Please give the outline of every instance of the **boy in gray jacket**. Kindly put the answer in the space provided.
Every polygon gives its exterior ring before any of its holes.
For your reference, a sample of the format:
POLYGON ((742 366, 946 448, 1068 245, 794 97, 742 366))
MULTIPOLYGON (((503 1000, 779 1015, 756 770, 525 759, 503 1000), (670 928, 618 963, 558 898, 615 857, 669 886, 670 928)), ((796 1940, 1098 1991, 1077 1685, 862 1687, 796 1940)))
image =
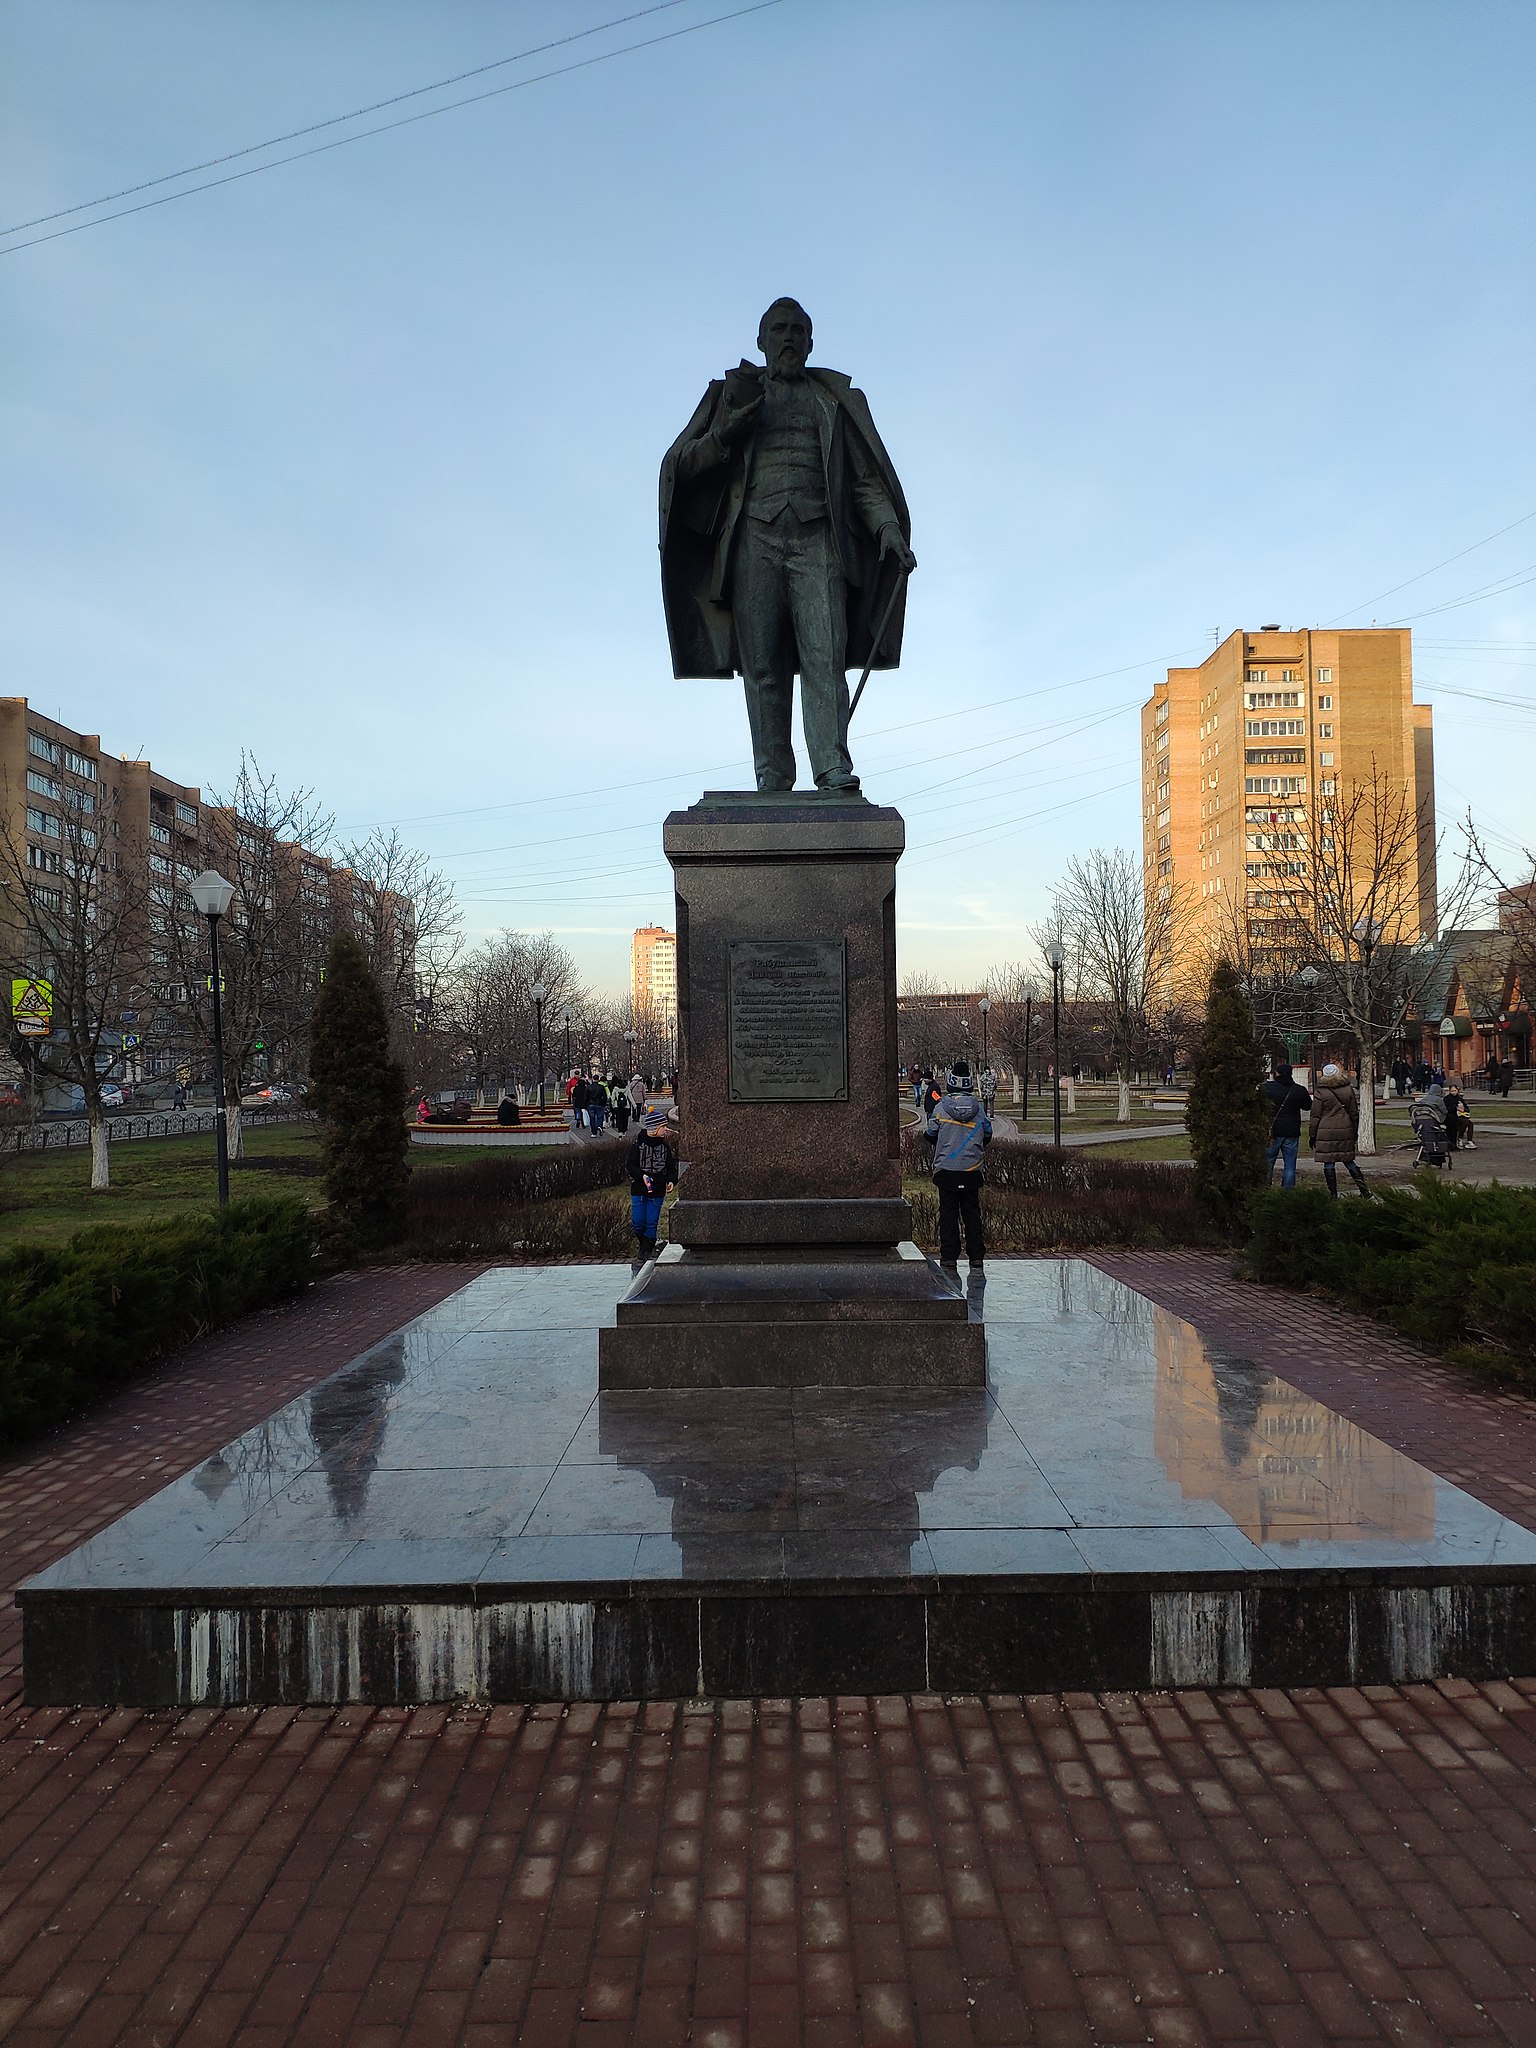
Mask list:
POLYGON ((945 1270, 957 1273, 962 1219, 970 1272, 982 1272, 984 1257, 980 1197, 984 1149, 992 1140, 991 1120, 982 1108, 968 1061, 956 1060, 947 1076, 947 1090, 930 1112, 923 1134, 935 1144, 933 1175, 939 1198, 940 1264, 945 1270))

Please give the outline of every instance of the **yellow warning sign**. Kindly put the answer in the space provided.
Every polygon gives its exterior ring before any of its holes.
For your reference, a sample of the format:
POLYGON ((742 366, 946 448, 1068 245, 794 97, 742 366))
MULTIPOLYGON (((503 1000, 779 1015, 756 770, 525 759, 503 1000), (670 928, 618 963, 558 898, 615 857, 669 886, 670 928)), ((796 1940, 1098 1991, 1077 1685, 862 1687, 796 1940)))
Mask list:
POLYGON ((16 1030, 21 1036, 47 1036, 51 1031, 53 988, 49 981, 40 977, 12 978, 11 1012, 16 1030))

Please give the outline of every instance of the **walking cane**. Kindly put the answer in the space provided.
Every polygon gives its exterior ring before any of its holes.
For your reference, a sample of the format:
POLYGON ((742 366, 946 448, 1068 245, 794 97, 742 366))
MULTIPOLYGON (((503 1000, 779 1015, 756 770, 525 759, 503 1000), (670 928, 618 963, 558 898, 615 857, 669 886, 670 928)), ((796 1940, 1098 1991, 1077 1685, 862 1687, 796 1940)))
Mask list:
POLYGON ((898 567, 897 577, 873 638, 870 654, 850 702, 848 717, 850 722, 873 668, 875 659, 905 582, 908 573, 906 569, 898 567))

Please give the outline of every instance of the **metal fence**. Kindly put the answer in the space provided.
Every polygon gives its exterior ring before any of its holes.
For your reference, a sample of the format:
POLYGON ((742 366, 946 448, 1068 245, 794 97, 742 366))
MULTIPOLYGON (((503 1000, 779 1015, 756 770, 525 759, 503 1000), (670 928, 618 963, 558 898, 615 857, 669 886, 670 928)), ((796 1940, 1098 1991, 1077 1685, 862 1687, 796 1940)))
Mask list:
MULTIPOLYGON (((147 1138, 212 1134, 216 1123, 213 1110, 110 1115, 103 1120, 109 1144, 147 1138)), ((89 1122, 84 1118, 74 1118, 0 1132, 0 1156, 85 1146, 89 1144, 89 1122)), ((311 1113, 297 1109, 241 1112, 242 1129, 263 1128, 279 1124, 314 1121, 311 1113)))

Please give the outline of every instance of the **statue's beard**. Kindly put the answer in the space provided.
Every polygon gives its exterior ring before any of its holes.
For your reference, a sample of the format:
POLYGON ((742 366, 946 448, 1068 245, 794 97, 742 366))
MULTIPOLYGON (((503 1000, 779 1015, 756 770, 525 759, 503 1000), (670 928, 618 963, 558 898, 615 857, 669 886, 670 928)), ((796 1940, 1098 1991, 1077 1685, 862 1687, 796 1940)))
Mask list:
POLYGON ((771 369, 776 376, 794 379, 803 374, 805 359, 790 347, 777 352, 772 361, 771 369))

